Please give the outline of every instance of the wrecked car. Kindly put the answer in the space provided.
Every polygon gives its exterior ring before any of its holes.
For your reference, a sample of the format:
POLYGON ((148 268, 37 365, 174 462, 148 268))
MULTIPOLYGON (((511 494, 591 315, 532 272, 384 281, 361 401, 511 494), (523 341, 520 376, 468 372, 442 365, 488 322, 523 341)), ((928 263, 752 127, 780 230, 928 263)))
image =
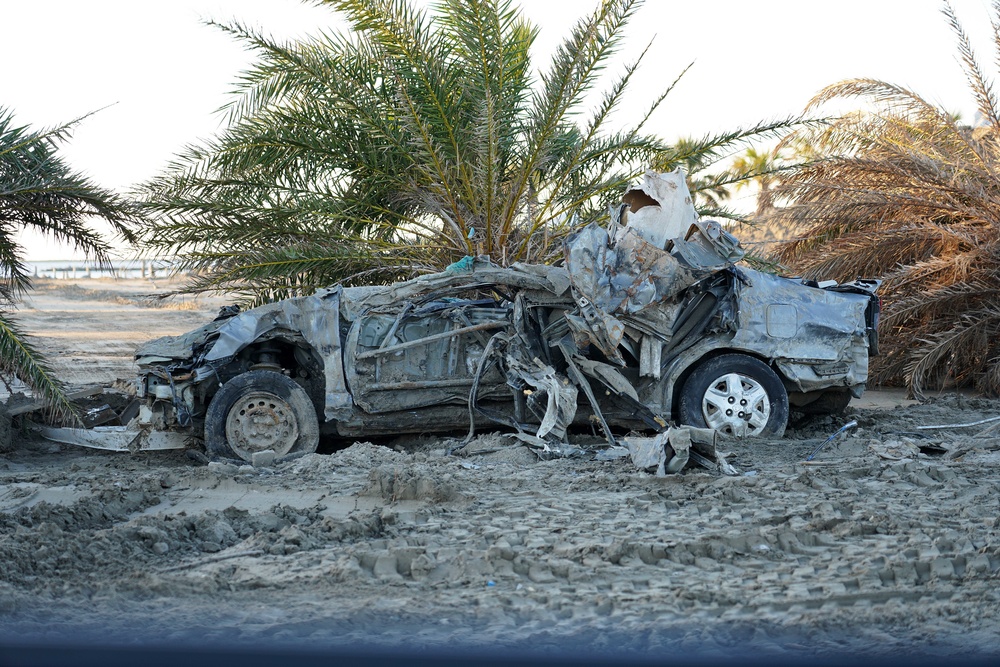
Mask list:
POLYGON ((698 220, 680 171, 669 174, 648 173, 603 227, 593 224, 566 238, 562 266, 516 264, 502 269, 485 258, 467 258, 442 272, 386 286, 333 287, 249 310, 225 309, 218 319, 186 335, 155 340, 137 350, 139 424, 149 432, 175 431, 203 438, 209 454, 250 461, 262 451, 278 456, 315 450, 321 434, 354 436, 504 427, 540 449, 558 448, 573 427, 592 428, 614 444, 616 432, 635 430, 663 432, 672 424, 691 425, 738 437, 779 437, 785 429, 790 407, 840 408, 865 389, 869 356, 877 353, 878 302, 875 281, 821 283, 781 277, 737 265, 744 253, 737 240, 717 222, 698 220))

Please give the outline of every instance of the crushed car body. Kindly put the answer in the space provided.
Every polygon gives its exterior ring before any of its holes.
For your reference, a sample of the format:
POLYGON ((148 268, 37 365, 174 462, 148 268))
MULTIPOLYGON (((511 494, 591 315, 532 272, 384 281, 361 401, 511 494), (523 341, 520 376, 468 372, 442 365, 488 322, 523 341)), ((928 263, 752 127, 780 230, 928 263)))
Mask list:
POLYGON ((273 451, 277 456, 315 450, 321 433, 353 436, 506 427, 540 451, 558 451, 571 428, 591 426, 615 446, 615 433, 631 430, 666 432, 671 425, 686 425, 738 437, 778 437, 784 432, 790 406, 841 407, 864 390, 870 354, 877 354, 877 281, 822 284, 772 275, 737 264, 744 254, 736 239, 718 223, 697 219, 681 171, 666 174, 649 173, 611 214, 608 226, 588 225, 565 240, 563 266, 517 264, 500 268, 485 258, 467 258, 443 272, 385 286, 335 287, 245 311, 225 308, 218 319, 188 334, 151 341, 137 351, 139 427, 202 436, 210 454, 251 460, 256 452, 273 451))

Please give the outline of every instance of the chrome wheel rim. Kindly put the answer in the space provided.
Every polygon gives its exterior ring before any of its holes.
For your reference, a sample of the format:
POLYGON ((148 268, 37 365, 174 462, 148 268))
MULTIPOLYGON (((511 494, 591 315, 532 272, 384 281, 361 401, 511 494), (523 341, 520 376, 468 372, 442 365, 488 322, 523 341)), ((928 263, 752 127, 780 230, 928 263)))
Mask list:
POLYGON ((722 433, 739 437, 759 435, 766 426, 771 413, 771 402, 765 389, 758 381, 751 377, 736 373, 729 373, 716 378, 708 387, 702 401, 702 412, 708 426, 722 433))

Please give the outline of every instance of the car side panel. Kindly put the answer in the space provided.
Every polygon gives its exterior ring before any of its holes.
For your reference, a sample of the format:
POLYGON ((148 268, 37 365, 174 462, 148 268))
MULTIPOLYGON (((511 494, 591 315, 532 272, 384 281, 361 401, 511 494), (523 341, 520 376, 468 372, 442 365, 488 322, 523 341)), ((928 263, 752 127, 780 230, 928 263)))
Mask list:
MULTIPOLYGON (((490 336, 498 330, 509 327, 510 310, 491 308, 464 308, 460 316, 446 312, 406 317, 393 329, 398 313, 369 314, 356 320, 351 327, 345 346, 345 364, 348 382, 356 405, 371 415, 452 403, 465 414, 471 387, 490 336)), ((481 396, 495 393, 505 386, 505 378, 495 367, 484 374, 480 387, 481 396)))
POLYGON ((853 386, 865 383, 868 371, 868 343, 865 313, 869 300, 866 295, 830 291, 803 285, 799 282, 763 273, 746 271, 747 282, 737 286, 737 329, 731 344, 735 349, 745 349, 774 362, 789 382, 799 391, 808 392, 835 386, 853 386))

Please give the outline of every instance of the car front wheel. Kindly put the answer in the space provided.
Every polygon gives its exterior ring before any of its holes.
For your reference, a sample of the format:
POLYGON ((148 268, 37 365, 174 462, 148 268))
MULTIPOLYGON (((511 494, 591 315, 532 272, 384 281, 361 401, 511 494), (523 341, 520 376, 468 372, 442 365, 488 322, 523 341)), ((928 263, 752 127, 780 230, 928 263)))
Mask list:
POLYGON ((779 377, 769 366, 756 358, 741 354, 724 354, 708 360, 697 366, 684 383, 680 393, 679 410, 681 423, 693 426, 712 428, 723 434, 739 437, 780 437, 786 428, 789 410, 787 393, 779 377))
POLYGON ((205 444, 209 454, 252 461, 254 453, 272 450, 277 458, 292 453, 307 453, 316 451, 319 439, 319 428, 316 410, 305 389, 286 376, 276 372, 259 370, 245 373, 227 381, 211 400, 205 418, 205 444))

